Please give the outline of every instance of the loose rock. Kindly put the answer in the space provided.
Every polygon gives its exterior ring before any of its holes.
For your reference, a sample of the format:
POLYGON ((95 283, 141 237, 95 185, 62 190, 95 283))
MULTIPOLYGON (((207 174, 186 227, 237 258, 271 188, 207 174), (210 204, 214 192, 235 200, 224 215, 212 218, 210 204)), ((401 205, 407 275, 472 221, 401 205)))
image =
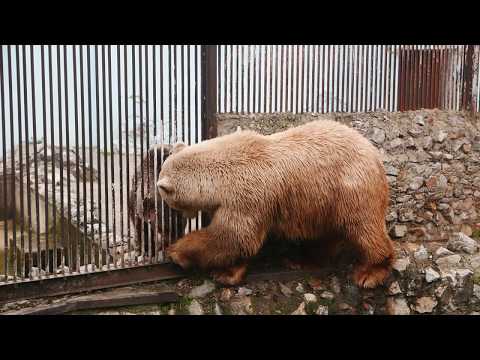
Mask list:
POLYGON ((293 291, 289 288, 281 283, 279 283, 280 290, 284 296, 289 297, 293 294, 293 291))
POLYGON ((319 305, 319 306, 316 311, 315 314, 318 315, 328 315, 328 307, 323 305, 319 305))
POLYGON ((406 258, 403 258, 397 259, 393 262, 392 267, 397 271, 401 273, 405 271, 410 264, 410 260, 407 256, 406 258))
POLYGON ((457 233, 452 236, 447 244, 447 249, 454 251, 462 251, 469 254, 473 254, 477 252, 479 248, 478 243, 473 239, 462 233, 457 233))
POLYGON ((305 293, 304 296, 304 298, 306 303, 317 302, 317 297, 313 294, 309 293, 305 293))
POLYGON ((240 296, 248 296, 252 294, 253 292, 252 290, 245 287, 240 287, 238 290, 237 294, 240 296))
POLYGON ((426 279, 427 283, 430 283, 439 279, 440 279, 440 274, 430 267, 425 270, 425 281, 426 279))
POLYGON ((386 306, 386 310, 387 314, 392 315, 410 315, 411 312, 409 307, 405 299, 403 298, 389 297, 387 300, 386 306))
POLYGON ((391 283, 388 289, 388 294, 390 295, 394 295, 401 294, 402 292, 398 282, 396 281, 395 281, 391 283))
POLYGON ((431 313, 436 306, 438 302, 430 297, 422 297, 416 300, 415 311, 419 313, 431 313))
POLYGON ((192 315, 203 315, 204 313, 204 312, 201 305, 200 304, 197 300, 192 300, 191 304, 188 306, 188 310, 191 316, 192 315))
POLYGON ((207 280, 205 280, 203 284, 199 286, 194 287, 190 292, 189 295, 190 298, 202 298, 209 294, 213 291, 215 290, 215 284, 207 280))
POLYGON ((291 315, 307 315, 306 311, 305 310, 305 304, 306 303, 302 302, 297 309, 294 312, 293 311, 291 315))

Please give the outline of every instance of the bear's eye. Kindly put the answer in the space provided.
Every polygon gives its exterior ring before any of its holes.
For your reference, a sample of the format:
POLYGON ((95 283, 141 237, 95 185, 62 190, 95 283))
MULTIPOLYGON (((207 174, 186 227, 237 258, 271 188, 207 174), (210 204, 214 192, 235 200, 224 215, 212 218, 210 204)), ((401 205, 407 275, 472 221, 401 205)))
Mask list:
POLYGON ((166 185, 161 184, 160 186, 159 184, 160 189, 162 189, 165 193, 169 194, 167 193, 172 193, 173 191, 174 190, 170 187, 166 185))

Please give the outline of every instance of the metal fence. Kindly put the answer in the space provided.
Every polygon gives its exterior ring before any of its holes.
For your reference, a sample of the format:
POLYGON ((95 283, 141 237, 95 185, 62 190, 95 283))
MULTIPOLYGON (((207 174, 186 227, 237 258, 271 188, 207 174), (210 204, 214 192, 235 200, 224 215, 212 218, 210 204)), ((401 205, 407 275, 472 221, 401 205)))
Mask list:
POLYGON ((227 112, 247 113, 258 112, 270 113, 277 112, 363 112, 381 109, 388 111, 401 111, 425 108, 437 108, 453 110, 472 109, 479 111, 479 67, 478 46, 452 45, 244 45, 218 45, 218 109, 220 113, 227 112))
MULTIPOLYGON (((168 145, 178 141, 196 144, 202 137, 202 73, 201 68, 204 55, 200 46, 17 46, 0 46, 1 175, 0 197, 2 205, 0 261, 0 282, 6 283, 59 277, 162 262, 164 248, 179 234, 177 214, 151 193, 151 185, 160 171, 168 145), (140 217, 146 212, 144 198, 150 197, 155 215, 151 221, 144 224, 152 229, 138 232, 128 215, 128 204, 135 206, 140 217), (148 152, 155 145, 160 151, 148 152), (157 226, 162 232, 150 231, 157 226)), ((201 221, 198 217, 184 226, 187 230, 200 225, 201 221)))
MULTIPOLYGON (((119 277, 95 278, 89 287, 72 275, 108 274, 113 269, 139 269, 164 262, 164 248, 185 232, 201 227, 209 219, 202 215, 186 224, 155 195, 154 185, 171 143, 182 141, 191 144, 216 135, 215 112, 361 112, 382 109, 390 111, 432 108, 479 111, 479 46, 313 45, 131 46, 2 45, 0 49, 0 114, 1 118, 0 211, 0 302, 3 289, 15 289, 2 298, 17 298, 26 285, 42 283, 43 292, 54 279, 71 279, 51 287, 51 293, 69 292, 67 284, 77 282, 79 288, 89 289, 151 278, 147 273, 127 274, 119 277), (22 287, 10 287, 22 282, 22 287)), ((32 288, 23 295, 33 296, 39 293, 39 288, 32 288)))

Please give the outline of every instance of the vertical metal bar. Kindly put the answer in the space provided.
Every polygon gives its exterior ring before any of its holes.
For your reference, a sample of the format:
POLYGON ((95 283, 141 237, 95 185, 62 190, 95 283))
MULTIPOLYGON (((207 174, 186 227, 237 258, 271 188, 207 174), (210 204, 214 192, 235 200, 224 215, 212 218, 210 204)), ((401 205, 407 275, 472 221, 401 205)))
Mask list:
MULTIPOLYGON (((6 122, 5 111, 5 103, 4 80, 4 75, 3 60, 4 56, 3 51, 3 46, 0 46, 0 96, 2 127, 2 144, 3 172, 3 203, 7 205, 7 189, 6 152, 6 131, 5 126, 6 122)), ((4 221, 4 281, 7 282, 8 280, 8 228, 7 218, 4 221)))
POLYGON ((87 234, 87 193, 86 184, 87 180, 86 171, 86 147, 85 149, 86 135, 85 125, 86 119, 85 113, 84 90, 84 80, 83 57, 83 47, 81 44, 79 48, 80 70, 80 102, 82 119, 81 120, 82 142, 82 168, 83 175, 82 179, 83 185, 83 223, 84 227, 83 232, 83 245, 84 249, 83 253, 84 259, 84 263, 86 266, 86 271, 88 271, 88 264, 92 264, 93 267, 93 262, 88 261, 87 234))
POLYGON ((310 59, 311 55, 311 46, 306 44, 304 54, 305 52, 305 59, 304 64, 306 64, 305 67, 305 73, 304 71, 305 77, 304 85, 305 93, 305 99, 304 103, 305 105, 304 112, 309 112, 310 98, 311 89, 310 84, 311 77, 310 74, 310 67, 311 63, 310 59))
POLYGON ((264 86, 263 99, 264 99, 263 104, 263 112, 266 113, 267 111, 267 45, 264 46, 264 51, 262 51, 264 62, 263 60, 264 68, 264 77, 263 82, 264 86))
MULTIPOLYGON (((168 85, 169 83, 168 90, 168 110, 169 120, 168 135, 169 143, 172 144, 172 122, 173 118, 172 105, 172 65, 172 53, 171 44, 168 47, 168 80, 169 78, 168 85)), ((170 246, 172 242, 172 213, 170 207, 168 210, 168 224, 169 222, 168 245, 170 246)))
MULTIPOLYGON (((134 178, 135 194, 138 190, 138 167, 137 160, 138 162, 137 151, 137 138, 136 105, 136 79, 135 56, 135 45, 133 45, 131 58, 132 62, 132 97, 133 117, 133 121, 134 159, 134 178)), ((139 237, 140 239, 140 247, 141 245, 141 234, 137 234, 137 227, 136 225, 135 230, 136 245, 138 242, 139 237)), ((138 263, 138 259, 136 255, 136 248, 135 250, 135 255, 134 264, 137 265, 138 263)), ((139 215, 135 214, 135 224, 137 223, 139 215)), ((171 128, 171 116, 168 123, 171 128)), ((139 250, 141 254, 141 246, 139 250)), ((171 82, 168 83, 171 84, 171 82)), ((170 109, 171 112, 171 106, 170 109)))
MULTIPOLYGON (((164 93, 163 91, 164 87, 163 64, 164 63, 163 58, 163 45, 160 46, 159 59, 160 68, 159 71, 159 79, 160 97, 161 133, 161 163, 163 166, 163 145, 165 141, 164 134, 165 127, 164 118, 165 120, 164 113, 164 96, 163 98, 164 93)), ((165 225, 164 202, 165 201, 161 200, 161 225, 162 233, 161 242, 162 260, 166 259, 165 258, 165 225)))
MULTIPOLYGON (((341 70, 340 63, 340 54, 342 47, 343 46, 339 45, 338 48, 337 58, 335 62, 337 66, 336 73, 337 78, 336 81, 336 111, 339 112, 341 111, 340 102, 341 87, 340 86, 340 74, 341 70)), ((342 67, 343 69, 343 65, 342 63, 342 67)))
POLYGON ((439 80, 440 84, 439 85, 440 95, 439 99, 440 103, 440 107, 443 111, 446 107, 445 98, 445 82, 446 78, 445 57, 445 46, 440 45, 439 49, 440 53, 440 62, 439 66, 440 66, 439 80))
MULTIPOLYGON (((52 203, 53 225, 53 232, 52 236, 53 244, 53 254, 52 258, 53 262, 52 266, 53 268, 53 275, 56 276, 57 269, 58 265, 57 260, 57 220, 56 195, 56 180, 55 175, 56 171, 55 156, 55 134, 54 113, 53 92, 52 59, 52 49, 51 45, 48 45, 49 59, 48 58, 49 74, 49 93, 50 115, 51 145, 52 167, 52 203)), ((23 177, 21 177, 22 181, 23 183, 23 177)), ((20 108, 19 113, 20 115, 20 108)))
POLYGON ((336 66, 337 65, 336 47, 338 46, 334 45, 333 47, 332 56, 331 61, 332 59, 332 71, 331 78, 332 82, 331 91, 332 96, 331 99, 331 111, 333 112, 337 112, 338 110, 338 98, 338 92, 335 90, 338 89, 338 82, 339 81, 335 82, 335 78, 336 72, 338 77, 338 70, 336 66), (334 86, 337 85, 337 87, 334 86))
POLYGON ((286 83, 284 87, 283 83, 284 84, 283 80, 284 76, 285 57, 285 49, 284 45, 280 45, 280 51, 281 49, 280 58, 280 90, 280 102, 280 106, 279 111, 282 112, 287 111, 284 107, 284 99, 283 97, 284 93, 284 89, 286 92, 286 85, 287 87, 286 83))
POLYGON ((295 53, 294 45, 292 45, 290 49, 293 50, 289 53, 290 63, 290 85, 291 83, 290 90, 290 111, 293 112, 294 107, 293 94, 294 82, 293 78, 294 70, 293 65, 294 61, 295 53))
MULTIPOLYGON (((147 171, 147 189, 148 195, 150 198, 151 185, 150 172, 151 174, 150 163, 150 155, 149 151, 150 147, 150 134, 149 130, 151 125, 150 124, 149 107, 150 103, 149 96, 149 84, 148 80, 149 76, 149 69, 148 64, 149 60, 148 53, 148 45, 144 45, 145 55, 145 105, 146 131, 145 129, 146 137, 146 150, 147 165, 146 163, 147 171)), ((146 242, 148 242, 148 259, 150 264, 152 264, 152 246, 151 231, 149 231, 145 239, 146 242)), ((182 74, 183 72, 183 45, 182 47, 182 74)), ((182 107, 182 115, 183 113, 183 105, 182 107)), ((116 245, 115 247, 115 254, 116 252, 116 245)), ((185 137, 184 135, 182 141, 185 137)), ((184 127, 182 130, 184 131, 184 127)))
MULTIPOLYGON (((112 218, 113 240, 113 256, 114 268, 117 268, 117 249, 116 242, 117 244, 116 231, 116 217, 115 200, 116 184, 114 183, 115 179, 114 166, 114 159, 115 155, 113 145, 113 126, 112 91, 112 76, 111 53, 111 45, 108 45, 108 52, 107 56, 108 64, 108 75, 109 97, 109 114, 110 136, 110 145, 111 169, 110 168, 111 183, 112 211, 112 218)), ((109 207, 107 211, 110 211, 109 207)))
MULTIPOLYGON (((159 247, 158 240, 159 242, 158 221, 158 198, 156 194, 156 184, 158 180, 158 173, 157 160, 158 154, 155 148, 153 163, 153 168, 154 166, 153 173, 154 175, 153 184, 149 185, 150 189, 148 190, 153 192, 155 208, 155 216, 153 225, 154 239, 154 262, 157 263, 159 258, 159 247)), ((153 118, 154 124, 153 128, 154 132, 154 147, 156 147, 158 139, 157 136, 157 120, 156 77, 156 48, 154 44, 152 47, 152 70, 153 80, 152 85, 153 107, 153 118)), ((122 177, 122 170, 120 167, 120 180, 122 177)), ((122 194, 122 184, 120 184, 120 191, 122 194)), ((163 138, 160 145, 163 147, 163 138)), ((120 208, 121 210, 123 206, 123 200, 120 208)), ((123 237, 123 230, 122 231, 122 239, 123 237)), ((123 229, 123 223, 121 228, 123 229)), ((122 266, 123 268, 123 261, 122 266)), ((120 78, 119 81, 120 84, 120 78)), ((123 253, 122 256, 123 259, 123 253)))
MULTIPOLYGON (((47 149, 48 145, 47 136, 47 123, 46 106, 45 83, 45 70, 44 51, 44 47, 45 46, 41 45, 41 77, 42 85, 41 89, 42 101, 42 107, 43 117, 42 121, 43 129, 43 141, 44 173, 44 180, 45 202, 44 207, 45 211, 45 269, 47 276, 49 273, 49 243, 48 234, 49 230, 48 197, 48 188, 47 155, 47 149)), ((39 252, 39 262, 41 259, 41 249, 39 252)), ((12 120, 12 126, 13 124, 13 118, 12 120)), ((40 265, 39 268, 43 268, 40 265)), ((37 220, 40 221, 39 217, 37 220)), ((52 168, 54 165, 52 163, 52 168)), ((9 61, 10 64, 10 58, 9 61)))
MULTIPOLYGON (((90 247, 90 261, 93 265, 95 264, 94 241, 93 221, 94 217, 94 208, 93 175, 93 142, 92 103, 91 78, 91 65, 90 44, 87 47, 87 75, 88 105, 88 117, 89 121, 88 132, 89 145, 90 185, 90 216, 91 220, 90 237, 91 244, 90 247)), ((120 137, 121 139, 121 132, 120 137)))
POLYGON ((358 111, 362 112, 366 111, 366 101, 364 92, 364 88, 366 83, 366 80, 364 80, 364 76, 366 67, 365 54, 365 45, 361 45, 360 50, 360 54, 359 60, 361 60, 360 71, 360 75, 358 83, 359 83, 359 97, 358 95, 359 106, 358 111))
MULTIPOLYGON (((125 129, 125 143, 126 165, 126 188, 127 204, 130 204, 130 174, 129 170, 130 166, 130 158, 129 141, 128 134, 129 130, 128 111, 128 59, 127 52, 128 54, 128 49, 126 45, 124 45, 124 107, 125 129)), ((127 219, 127 243, 128 263, 129 267, 132 263, 131 254, 131 224, 129 219, 127 219)), ((125 257, 124 253, 122 259, 124 259, 125 257)), ((121 138, 121 133, 119 135, 121 138)))
POLYGON ((241 103, 240 101, 241 107, 241 113, 244 114, 245 112, 245 90, 246 92, 245 85, 245 66, 244 62, 245 58, 244 48, 243 44, 240 48, 241 74, 240 86, 241 92, 240 91, 241 97, 241 103))
POLYGON ((304 79, 305 73, 305 45, 301 45, 301 75, 300 96, 300 113, 303 113, 305 110, 304 106, 305 88, 304 86, 305 82, 305 77, 304 79))
MULTIPOLYGON (((63 137, 62 104, 61 94, 62 90, 61 77, 61 57, 60 45, 57 45, 56 51, 57 53, 57 89, 58 115, 59 139, 60 161, 60 191, 61 203, 60 205, 61 209, 60 213, 61 221, 60 225, 61 229, 61 241, 60 251, 61 269, 60 274, 65 275, 65 244, 69 244, 65 240, 65 215, 64 192, 64 176, 63 167, 64 165, 63 160, 64 156, 63 145, 63 137)), ((27 120, 27 103, 25 102, 25 120, 27 120)), ((30 251, 29 256, 31 261, 31 242, 30 245, 30 251)), ((27 181, 30 177, 27 170, 27 181)), ((24 47, 24 63, 26 56, 24 47)), ((31 223, 29 219, 29 226, 31 230, 31 223)), ((28 158, 28 144, 27 147, 27 160, 28 158)), ((27 94, 25 88, 25 101, 27 94)), ((26 80, 26 73, 25 71, 24 79, 26 80)), ((66 83, 66 78, 64 74, 64 80, 66 83)), ((28 128, 28 124, 26 122, 26 129, 28 128)), ((27 163, 27 169, 30 168, 27 163)), ((24 72, 25 70, 25 62, 24 64, 24 72)), ((28 191, 30 191, 29 185, 28 187, 28 191)), ((30 195, 28 195, 28 199, 30 199, 30 195)))
POLYGON ((374 93, 374 106, 373 110, 377 112, 378 106, 379 91, 378 87, 380 82, 379 81, 379 45, 374 45, 375 50, 374 61, 374 69, 371 70, 375 72, 374 73, 375 83, 373 91, 374 93))
POLYGON ((432 107, 438 109, 439 107, 438 94, 439 96, 439 82, 438 84, 439 77, 438 70, 439 70, 438 66, 439 62, 438 51, 438 46, 434 45, 433 44, 432 57, 432 69, 431 67, 432 76, 433 80, 431 86, 432 91, 431 92, 431 99, 432 107))
POLYGON ((391 112, 391 95, 393 91, 392 82, 392 63, 391 63, 393 48, 391 45, 385 45, 385 83, 384 94, 385 98, 384 107, 387 111, 391 112))
MULTIPOLYGON (((31 75, 32 107, 33 130, 34 160, 34 168, 35 190, 35 208, 36 224, 37 256, 37 265, 40 270, 41 264, 41 258, 40 227, 39 204, 39 197, 38 174, 38 161, 37 138, 36 115, 35 89, 34 70, 34 56, 33 45, 30 45, 31 53, 31 75)), ((41 271, 39 272, 39 278, 41 278, 41 271)))
POLYGON ((292 111, 291 106, 291 89, 289 76, 290 70, 289 72, 290 66, 289 62, 290 58, 290 45, 286 45, 285 52, 285 75, 286 79, 285 100, 285 112, 290 112, 292 111))
POLYGON ((345 61, 346 55, 347 50, 345 45, 341 45, 342 53, 342 84, 341 89, 342 87, 341 95, 342 93, 341 111, 345 113, 346 100, 347 102, 346 95, 345 97, 347 87, 346 86, 346 73, 348 73, 348 68, 345 61))
MULTIPOLYGON (((140 138, 140 154, 141 184, 141 199, 145 199, 144 184, 144 138, 143 115, 143 82, 142 49, 142 45, 139 45, 139 54, 138 58, 139 66, 139 104, 140 138)), ((139 235, 140 239, 140 255, 141 263, 145 265, 145 242, 148 240, 144 238, 144 227, 143 225, 139 235)), ((176 86, 176 46, 174 47, 175 75, 175 88, 176 86)), ((175 99, 175 104, 174 108, 175 120, 177 120, 177 109, 176 96, 175 99)), ((174 122, 175 128, 175 141, 177 138, 177 126, 176 121, 174 122)), ((176 87, 175 89, 175 96, 176 94, 176 87)))
MULTIPOLYGON (((74 110, 75 132, 75 167, 76 189, 76 222, 78 228, 80 224, 80 201, 79 168, 79 139, 78 116, 78 108, 77 85, 77 72, 76 49, 76 45, 73 45, 72 49, 73 61, 73 72, 74 110)), ((76 237, 75 245, 76 265, 76 271, 79 272, 80 270, 80 241, 79 237, 76 237)))
POLYGON ((356 45, 356 60, 355 89, 355 97, 356 101, 355 112, 359 112, 360 110, 360 96, 359 92, 360 76, 360 45, 356 45))
MULTIPOLYGON (((106 86, 107 78, 106 80, 107 74, 105 52, 105 45, 102 45, 102 93, 103 97, 102 101, 103 117, 103 147, 104 173, 105 179, 104 183, 105 205, 106 245, 106 266, 108 271, 110 268, 110 240, 109 242, 110 234, 110 230, 109 213, 110 209, 109 204, 109 188, 108 184, 109 180, 108 171, 108 149, 107 134, 108 130, 107 121, 107 90, 106 86)), ((135 135, 136 133, 136 127, 135 129, 135 135)))
MULTIPOLYGON (((251 90, 250 92, 251 76, 251 46, 247 45, 247 93, 247 102, 246 100, 247 107, 247 111, 245 112, 250 113, 251 111, 250 107, 251 101, 250 103, 250 98, 251 90)), ((218 82, 220 82, 220 78, 218 76, 218 82)))
MULTIPOLYGON (((17 218, 16 211, 15 184, 16 167, 15 169, 15 146, 14 148, 15 141, 14 137, 13 104, 12 77, 13 79, 12 70, 11 49, 12 45, 7 46, 8 64, 8 78, 9 100, 10 128, 11 164, 12 187, 11 192, 12 203, 15 208, 13 212, 12 227, 13 235, 12 254, 13 260, 11 265, 13 265, 12 272, 13 280, 16 281, 17 271, 17 245, 16 238, 17 240, 16 227, 17 218)), ((6 254, 8 254, 10 246, 9 241, 11 239, 8 239, 7 247, 4 249, 6 254)), ((6 190, 6 181, 7 175, 4 171, 4 190, 6 190)), ((7 161, 7 160, 4 155, 3 159, 4 167, 7 161)), ((8 272, 6 272, 7 279, 8 281, 8 272)), ((0 62, 4 59, 0 57, 0 62)), ((4 147, 6 147, 6 142, 4 142, 4 147)), ((6 122, 5 117, 2 121, 6 122)))
POLYGON ((404 111, 412 109, 412 94, 413 90, 412 89, 414 77, 413 79, 413 58, 412 47, 413 46, 409 45, 404 48, 405 55, 404 59, 405 67, 405 73, 403 81, 404 85, 404 105, 405 103, 404 111))
POLYGON ((269 73, 270 75, 269 100, 270 98, 269 107, 269 112, 272 113, 273 111, 273 93, 274 95, 273 88, 273 46, 271 45, 269 46, 270 52, 270 57, 269 55, 270 61, 270 69, 269 73))
MULTIPOLYGON (((317 45, 317 59, 316 63, 317 75, 317 101, 316 112, 319 113, 321 108, 320 101, 320 94, 321 92, 323 97, 323 89, 320 85, 321 83, 320 78, 321 80, 320 63, 321 63, 320 58, 320 54, 321 54, 320 50, 320 46, 321 46, 323 50, 324 45, 317 45)), ((322 56, 323 60, 324 56, 322 56)))
POLYGON ((466 45, 466 49, 464 59, 464 63, 463 94, 463 110, 467 111, 471 111, 473 110, 472 106, 474 102, 472 97, 473 91, 473 83, 474 73, 473 68, 474 68, 473 64, 474 56, 474 45, 466 45))
POLYGON ((230 69, 230 112, 233 112, 233 45, 230 45, 230 59, 229 63, 230 69))
POLYGON ((236 86, 236 113, 239 113, 239 104, 240 94, 239 96, 240 91, 239 76, 240 72, 239 63, 239 45, 237 45, 236 48, 236 70, 235 74, 236 86))
MULTIPOLYGON (((25 247, 24 226, 25 222, 24 205, 24 187, 23 189, 24 179, 23 149, 22 142, 22 113, 21 90, 20 50, 20 46, 16 44, 16 63, 17 85, 16 91, 17 95, 17 104, 18 130, 19 164, 20 182, 19 180, 20 200, 20 237, 21 247, 20 251, 21 255, 21 259, 20 263, 21 271, 20 276, 22 280, 25 278, 25 247)), ((25 124, 27 124, 27 118, 24 118, 25 124)), ((22 56, 25 57, 25 53, 22 52, 22 56)), ((25 79, 22 80, 25 84, 25 79)), ((53 132, 53 125, 52 127, 52 134, 53 132)), ((54 172, 53 177, 54 179, 54 172)))
MULTIPOLYGON (((125 265, 124 256, 125 258, 125 251, 124 240, 125 236, 124 231, 124 211, 125 207, 123 188, 123 154, 122 131, 122 105, 121 96, 122 92, 121 79, 121 58, 120 45, 117 45, 117 69, 118 113, 119 154, 119 165, 120 195, 120 205, 119 209, 120 211, 121 245, 121 267, 123 268, 125 265)), ((127 95, 125 91, 124 96, 124 100, 127 104, 127 95)), ((156 133, 156 121, 153 128, 156 133)), ((128 153, 126 157, 127 163, 129 159, 128 153)), ((124 67, 125 69, 127 65, 125 61, 124 67)), ((155 72, 154 74, 154 82, 155 80, 155 72)), ((154 90, 155 88, 155 82, 154 84, 154 90)), ((155 102, 154 104, 154 110, 155 108, 155 102)))
MULTIPOLYGON (((188 91, 187 102, 187 107, 188 111, 187 112, 188 116, 187 121, 188 127, 187 125, 188 133, 188 140, 187 144, 190 145, 191 143, 191 134, 190 132, 192 128, 191 104, 191 46, 188 46, 187 59, 187 87, 188 91)), ((227 89, 227 48, 225 45, 225 89, 227 89)), ((190 218, 188 221, 188 231, 190 232, 192 231, 191 226, 192 222, 190 218)), ((226 99, 225 100, 225 112, 227 108, 226 99)))
POLYGON ((347 85, 347 109, 346 111, 350 113, 353 112, 354 107, 353 106, 354 96, 353 98, 354 88, 354 70, 353 51, 354 49, 352 45, 348 45, 348 56, 347 54, 348 62, 347 85))
MULTIPOLYGON (((27 201, 28 223, 28 240, 29 250, 28 254, 29 262, 28 260, 29 278, 31 279, 33 278, 31 269, 33 265, 32 246, 32 219, 31 196, 31 185, 30 162, 30 149, 28 115, 28 97, 27 74, 26 51, 26 46, 22 44, 23 56, 22 62, 23 68, 23 77, 24 81, 23 85, 24 95, 24 108, 25 130, 25 141, 26 159, 27 181, 27 201)), ((2 90, 2 100, 3 98, 3 87, 2 90)), ((3 86, 3 82, 1 86, 3 86)), ((2 105, 3 107, 3 100, 2 105)), ((1 52, 1 46, 0 49, 1 52)), ((63 202, 63 196, 62 199, 63 202)))
POLYGON ((327 92, 326 95, 326 111, 329 112, 331 111, 330 104, 330 65, 331 61, 330 50, 330 45, 327 45, 327 52, 328 50, 327 56, 327 60, 326 79, 327 92))
MULTIPOLYGON (((228 48, 226 44, 225 46, 223 46, 224 55, 223 60, 224 58, 224 65, 223 63, 224 68, 223 89, 224 87, 223 100, 224 105, 223 109, 223 112, 227 112, 227 105, 228 85, 228 73, 227 75, 228 63, 227 54, 228 48)), ((188 65, 187 68, 189 72, 190 70, 190 64, 188 61, 188 65)), ((190 83, 188 83, 187 88, 190 89, 190 83)), ((187 50, 190 51, 190 48, 187 50)), ((189 52, 188 53, 188 58, 189 56, 189 52)), ((190 109, 189 106, 188 109, 190 109)))
MULTIPOLYGON (((403 81, 405 74, 405 49, 403 45, 402 44, 399 48, 398 74, 398 84, 397 84, 399 91, 398 89, 397 110, 400 111, 404 111, 405 105, 404 97, 405 93, 404 81, 403 81)), ((393 98, 393 101, 395 101, 395 98, 393 98)), ((395 76, 395 72, 393 75, 395 76)))
POLYGON ((103 251, 102 230, 103 226, 102 217, 102 207, 101 190, 102 170, 100 153, 101 145, 100 120, 100 93, 99 56, 99 52, 98 45, 95 45, 95 64, 96 102, 96 122, 97 126, 96 130, 97 136, 97 161, 98 183, 97 195, 98 221, 99 225, 98 242, 99 270, 102 270, 103 266, 103 251))
MULTIPOLYGON (((258 46, 254 45, 253 65, 253 112, 257 112, 257 93, 256 89, 257 81, 257 63, 256 65, 257 59, 257 47, 258 46)), ((259 96, 260 96, 259 92, 258 95, 259 96)))

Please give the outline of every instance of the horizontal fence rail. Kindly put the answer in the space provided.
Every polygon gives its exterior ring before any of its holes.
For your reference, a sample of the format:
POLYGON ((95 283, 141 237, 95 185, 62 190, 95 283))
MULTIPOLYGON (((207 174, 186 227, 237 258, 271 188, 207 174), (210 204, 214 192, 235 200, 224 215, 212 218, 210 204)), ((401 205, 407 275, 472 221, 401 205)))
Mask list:
POLYGON ((291 112, 295 113, 312 112, 365 112, 380 109, 388 111, 401 111, 425 108, 439 108, 451 110, 460 110, 469 107, 472 101, 473 110, 479 110, 478 47, 457 45, 254 45, 222 45, 218 48, 218 113, 291 112), (473 94, 463 87, 469 80, 473 94))
POLYGON ((169 145, 179 140, 191 144, 201 141, 201 46, 124 46, 120 45, 70 46, 57 45, 39 46, 14 45, 0 47, 0 113, 1 119, 0 208, 0 282, 13 282, 93 272, 163 262, 165 247, 183 232, 200 225, 199 217, 190 221, 181 229, 178 214, 168 208, 152 191, 169 145), (136 210, 132 222, 129 212, 133 206, 136 210), (148 152, 156 147, 159 151, 148 152))

